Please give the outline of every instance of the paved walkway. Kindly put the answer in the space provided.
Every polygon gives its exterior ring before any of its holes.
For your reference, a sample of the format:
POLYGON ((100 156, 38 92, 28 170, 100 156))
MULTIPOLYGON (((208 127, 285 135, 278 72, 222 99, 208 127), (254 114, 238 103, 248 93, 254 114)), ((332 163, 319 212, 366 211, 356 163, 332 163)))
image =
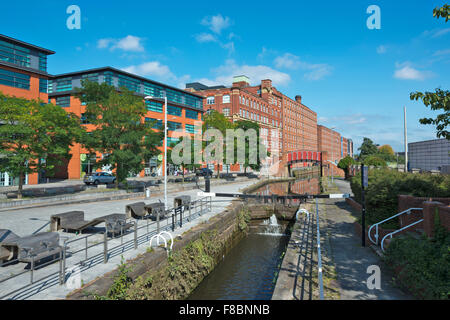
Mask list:
MULTIPOLYGON (((124 213, 125 206, 137 200, 118 200, 116 201, 106 201, 91 203, 14 210, 0 213, 1 228, 11 230, 20 236, 49 230, 49 219, 52 214, 76 210, 81 210, 85 212, 85 219, 90 220, 103 215, 114 213, 124 213)), ((146 229, 146 221, 137 221, 139 227, 143 226, 139 234, 138 248, 134 250, 133 243, 134 232, 125 235, 123 241, 127 245, 122 246, 120 238, 108 240, 108 247, 111 251, 106 265, 102 259, 103 245, 101 244, 89 249, 89 257, 99 254, 96 258, 90 259, 80 267, 79 262, 85 259, 85 252, 76 253, 67 258, 67 266, 68 273, 73 266, 79 266, 79 272, 82 282, 86 283, 107 272, 114 270, 120 262, 122 254, 125 259, 131 259, 146 251, 149 245, 147 236, 144 236, 146 229)), ((70 280, 63 286, 59 286, 57 273, 59 269, 59 263, 54 263, 35 272, 34 279, 37 280, 48 274, 56 274, 43 281, 39 281, 29 288, 7 298, 24 299, 62 299, 73 290, 70 286, 70 280)), ((183 221, 183 227, 179 227, 172 233, 174 237, 182 234, 194 226, 221 212, 231 203, 232 199, 219 199, 213 199, 211 212, 203 206, 204 210, 202 215, 189 222, 183 221)), ((5 294, 28 283, 31 275, 27 273, 13 279, 0 283, 0 297, 5 294)), ((239 190, 255 183, 255 179, 213 187, 211 191, 224 192, 239 192, 239 190)), ((22 262, 8 266, 0 267, 0 279, 27 270, 28 266, 22 262)), ((75 251, 85 246, 84 235, 77 235, 70 233, 60 232, 61 236, 68 237, 72 240, 77 238, 81 240, 70 244, 70 250, 75 251)), ((174 197, 181 195, 191 195, 192 200, 198 199, 197 193, 198 189, 168 194, 169 207, 172 207, 174 197)), ((88 239, 90 245, 101 243, 103 236, 99 234, 88 239)), ((159 199, 163 200, 163 196, 157 196, 145 201, 145 203, 158 202, 159 199)), ((166 219, 161 222, 161 228, 167 226, 171 219, 166 219)), ((149 231, 153 232, 157 225, 149 225, 149 231)), ((101 227, 95 227, 93 231, 101 231, 101 227)))
MULTIPOLYGON (((331 255, 334 262, 337 274, 337 282, 340 293, 340 298, 344 300, 387 300, 412 299, 412 297, 404 293, 393 285, 391 281, 393 275, 386 268, 383 264, 379 256, 369 247, 362 247, 360 238, 355 235, 353 222, 356 220, 351 214, 351 209, 343 199, 322 199, 319 209, 321 220, 321 232, 327 232, 331 251, 331 255), (367 273, 367 268, 372 265, 379 266, 381 271, 381 289, 368 289, 367 284, 367 279, 371 274, 367 273)), ((335 179, 335 183, 342 193, 347 193, 350 189, 348 181, 340 179, 335 179)))

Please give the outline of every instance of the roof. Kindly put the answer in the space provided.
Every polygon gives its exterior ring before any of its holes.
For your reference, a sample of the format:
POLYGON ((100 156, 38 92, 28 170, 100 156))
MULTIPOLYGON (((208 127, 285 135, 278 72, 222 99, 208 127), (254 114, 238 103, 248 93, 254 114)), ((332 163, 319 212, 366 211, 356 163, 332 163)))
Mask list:
POLYGON ((47 73, 47 72, 32 68, 21 66, 5 61, 0 60, 0 67, 1 65, 6 66, 12 68, 21 70, 36 74, 42 75, 47 77, 50 78, 53 76, 47 73))
POLYGON ((48 55, 54 54, 55 52, 51 50, 47 49, 25 42, 21 41, 17 39, 12 38, 2 34, 0 34, 0 40, 3 40, 7 42, 11 42, 28 48, 37 50, 45 53, 48 55))
POLYGON ((118 73, 144 81, 150 82, 154 84, 158 85, 174 90, 193 96, 199 98, 203 99, 203 96, 196 94, 168 85, 159 82, 140 76, 134 74, 118 69, 108 66, 98 68, 83 70, 67 73, 62 74, 54 75, 50 78, 54 79, 72 76, 77 75, 85 74, 94 72, 111 71, 118 73))

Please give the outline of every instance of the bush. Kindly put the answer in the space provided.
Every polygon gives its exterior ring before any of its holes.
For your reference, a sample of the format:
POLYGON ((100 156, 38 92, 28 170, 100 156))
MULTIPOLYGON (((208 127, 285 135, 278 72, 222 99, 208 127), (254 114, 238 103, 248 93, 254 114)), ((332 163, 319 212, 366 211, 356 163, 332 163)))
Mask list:
POLYGON ((370 166, 382 167, 386 167, 387 165, 386 161, 382 158, 382 155, 371 155, 366 157, 365 157, 363 161, 365 165, 370 166))
POLYGON ((439 226, 439 235, 432 239, 427 239, 425 235, 423 239, 417 239, 410 236, 402 236, 394 238, 387 249, 384 258, 388 265, 399 272, 397 279, 401 285, 405 287, 413 293, 416 297, 424 299, 448 299, 450 292, 450 257, 449 253, 450 243, 450 237, 443 227, 439 226))
MULTIPOLYGON (((385 168, 383 169, 375 169, 369 170, 368 186, 365 191, 366 207, 366 221, 368 225, 376 223, 389 217, 398 212, 398 195, 409 195, 419 197, 450 197, 450 175, 413 174, 395 171, 385 168)), ((351 178, 351 188, 355 196, 355 200, 361 204, 361 174, 359 173, 351 178)), ((390 228, 398 228, 398 223, 397 218, 386 223, 383 227, 390 228)))

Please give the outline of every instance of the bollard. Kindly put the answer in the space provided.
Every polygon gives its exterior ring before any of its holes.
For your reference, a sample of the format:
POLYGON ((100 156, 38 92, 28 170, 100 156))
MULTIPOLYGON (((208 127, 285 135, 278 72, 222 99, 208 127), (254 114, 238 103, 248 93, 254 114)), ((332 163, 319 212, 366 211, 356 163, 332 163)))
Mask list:
POLYGON ((62 270, 63 270, 62 266, 63 260, 63 250, 62 248, 59 254, 59 269, 60 267, 59 274, 59 284, 62 285, 64 284, 64 280, 63 282, 64 276, 62 270))
POLYGON ((175 218, 173 212, 172 215, 172 231, 175 231, 175 218))
POLYGON ((107 231, 105 231, 104 236, 104 263, 106 264, 108 259, 107 250, 108 252, 107 236, 107 231))
POLYGON ((32 256, 31 261, 31 266, 30 279, 30 283, 33 284, 34 280, 33 281, 34 271, 34 256, 32 256))
POLYGON ((180 228, 182 228, 182 219, 183 207, 180 211, 180 228))
POLYGON ((150 192, 150 188, 148 187, 146 188, 145 189, 145 195, 148 200, 150 198, 150 194, 151 194, 150 192))
POLYGON ((157 214, 157 219, 156 217, 157 225, 157 234, 161 233, 160 232, 160 212, 158 209, 157 214))
POLYGON ((138 245, 137 240, 137 229, 138 231, 137 224, 137 219, 134 224, 134 249, 137 249, 138 245))

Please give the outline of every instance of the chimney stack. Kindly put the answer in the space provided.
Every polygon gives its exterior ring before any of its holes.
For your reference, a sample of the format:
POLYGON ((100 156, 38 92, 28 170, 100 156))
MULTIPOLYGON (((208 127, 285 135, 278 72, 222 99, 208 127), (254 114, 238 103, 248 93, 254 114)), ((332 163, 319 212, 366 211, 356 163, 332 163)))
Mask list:
POLYGON ((250 85, 250 81, 248 77, 244 75, 240 75, 242 76, 234 76, 233 79, 233 87, 247 87, 250 85))

